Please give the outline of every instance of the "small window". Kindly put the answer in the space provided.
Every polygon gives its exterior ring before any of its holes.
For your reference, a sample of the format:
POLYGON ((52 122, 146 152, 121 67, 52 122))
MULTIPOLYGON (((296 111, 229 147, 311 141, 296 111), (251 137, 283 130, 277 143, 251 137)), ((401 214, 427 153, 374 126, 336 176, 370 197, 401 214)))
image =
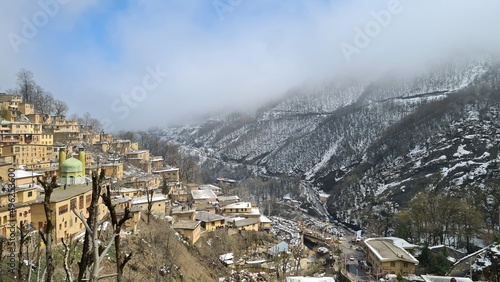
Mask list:
POLYGON ((76 209, 76 198, 74 198, 70 200, 70 209, 72 210, 76 209))
POLYGON ((391 267, 395 267, 395 262, 391 262, 390 266, 391 264, 391 267))
POLYGON ((34 192, 30 191, 28 193, 28 197, 32 197, 33 193, 34 192))
POLYGON ((64 205, 64 206, 59 207, 59 215, 61 215, 67 212, 68 212, 68 205, 64 205))

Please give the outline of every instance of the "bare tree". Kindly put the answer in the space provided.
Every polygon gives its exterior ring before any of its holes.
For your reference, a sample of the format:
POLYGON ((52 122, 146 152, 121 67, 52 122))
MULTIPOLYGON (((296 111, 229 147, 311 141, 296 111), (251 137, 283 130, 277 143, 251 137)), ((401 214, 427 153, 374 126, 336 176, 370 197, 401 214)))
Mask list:
POLYGON ((118 132, 117 137, 118 137, 125 140, 130 140, 131 142, 135 142, 136 140, 134 132, 130 131, 124 131, 122 130, 118 132))
POLYGON ((79 124, 84 126, 86 127, 90 125, 92 117, 90 113, 89 112, 85 112, 81 118, 79 118, 79 124))
POLYGON ((79 270, 77 281, 82 281, 86 274, 88 274, 90 265, 93 263, 93 259, 94 257, 91 249, 90 248, 92 242, 93 234, 93 230, 96 229, 97 223, 97 216, 98 208, 99 196, 101 192, 101 183, 105 178, 105 171, 101 169, 101 173, 98 177, 94 171, 92 174, 92 195, 91 202, 87 210, 89 215, 86 220, 82 220, 86 227, 86 231, 84 236, 84 240, 81 259, 78 264, 79 270))
POLYGON ((104 203, 108 209, 113 227, 114 241, 116 261, 116 269, 117 273, 116 280, 120 282, 123 276, 123 270, 128 261, 132 258, 132 253, 130 253, 124 256, 124 255, 121 249, 121 239, 120 234, 123 224, 132 217, 129 207, 126 207, 124 213, 123 217, 119 220, 116 212, 115 206, 112 202, 110 190, 109 185, 107 188, 107 193, 101 195, 104 203))
POLYGON ((33 98, 34 88, 36 84, 33 78, 33 73, 30 71, 25 69, 21 69, 17 74, 17 82, 18 90, 17 88, 18 93, 22 96, 24 102, 27 103, 31 103, 33 102, 33 98))
POLYGON ((149 188, 151 187, 145 187, 147 203, 147 212, 146 210, 147 216, 147 222, 149 226, 150 220, 150 216, 152 212, 153 200, 152 202, 154 192, 155 191, 149 188))
POLYGON ((63 264, 66 275, 66 281, 70 282, 74 281, 73 278, 73 274, 70 268, 71 263, 70 256, 71 246, 72 238, 71 238, 67 240, 63 239, 61 239, 61 241, 64 247, 64 260, 63 264))
POLYGON ((44 232, 40 231, 40 235, 45 245, 46 257, 46 272, 47 270, 46 282, 51 282, 54 273, 54 269, 52 249, 52 233, 54 229, 53 220, 53 212, 52 208, 50 204, 50 198, 52 193, 57 186, 56 180, 56 176, 52 177, 50 183, 46 176, 38 176, 37 179, 38 183, 43 187, 45 193, 43 202, 46 219, 47 223, 43 231, 44 232))
POLYGON ((53 106, 53 114, 56 116, 64 116, 68 112, 69 108, 67 104, 63 101, 59 100, 55 100, 53 106))
POLYGON ((34 108, 37 109, 39 113, 43 115, 47 115, 51 113, 53 111, 53 107, 54 99, 51 93, 49 92, 43 91, 45 92, 42 92, 40 97, 36 98, 38 99, 38 107, 34 108))
POLYGON ((78 114, 74 113, 68 118, 68 120, 73 121, 77 121, 79 124, 80 120, 80 116, 79 118, 78 114))
POLYGON ((91 204, 88 209, 89 217, 85 219, 82 213, 78 214, 74 209, 74 214, 81 220, 85 227, 85 234, 81 260, 79 264, 79 270, 78 281, 97 281, 101 279, 114 277, 118 275, 116 273, 101 275, 99 273, 101 269, 101 264, 108 251, 113 244, 117 234, 113 234, 112 238, 108 242, 100 244, 99 235, 99 224, 98 220, 99 216, 99 199, 102 188, 102 184, 105 178, 105 173, 103 169, 98 177, 96 173, 92 173, 92 177, 93 181, 92 186, 92 199, 91 204))
POLYGON ((100 132, 102 128, 102 124, 101 123, 98 119, 95 118, 91 118, 87 126, 89 129, 95 132, 100 132))

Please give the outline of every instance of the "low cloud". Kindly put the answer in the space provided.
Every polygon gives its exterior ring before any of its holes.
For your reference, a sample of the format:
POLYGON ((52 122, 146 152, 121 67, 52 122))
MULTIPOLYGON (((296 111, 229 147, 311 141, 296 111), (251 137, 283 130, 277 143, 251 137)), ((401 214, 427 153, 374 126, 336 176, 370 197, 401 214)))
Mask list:
MULTIPOLYGON (((496 29, 500 24, 500 18, 496 14, 500 9, 500 1, 412 1, 408 0, 372 1, 248 1, 141 1, 137 0, 114 5, 106 1, 68 1, 48 23, 16 53, 7 39, 0 41, 0 54, 3 67, 0 71, 0 91, 15 86, 15 73, 22 67, 32 70, 39 84, 70 105, 71 111, 81 113, 88 111, 103 119, 109 119, 115 128, 162 126, 219 110, 246 110, 283 94, 290 88, 308 82, 334 78, 340 74, 368 74, 376 76, 394 68, 410 69, 463 54, 496 54, 500 41, 500 35, 496 29), (148 66, 157 66, 170 75, 153 89, 123 118, 111 108, 115 100, 142 83, 148 66), (352 46, 350 56, 346 55, 345 46, 352 46)), ((10 31, 20 33, 24 18, 34 14, 37 8, 25 1, 8 3, 0 13, 3 22, 0 33, 6 39, 10 31)))

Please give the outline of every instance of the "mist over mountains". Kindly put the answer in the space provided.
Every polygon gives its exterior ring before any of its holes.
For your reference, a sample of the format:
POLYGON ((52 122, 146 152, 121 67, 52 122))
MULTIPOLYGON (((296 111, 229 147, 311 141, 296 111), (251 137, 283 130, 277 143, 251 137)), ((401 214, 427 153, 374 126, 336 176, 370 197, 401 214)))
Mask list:
POLYGON ((185 151, 198 156, 201 162, 214 168, 214 178, 220 173, 227 177, 238 179, 248 176, 213 164, 244 165, 256 175, 298 175, 331 195, 327 205, 329 212, 340 220, 362 226, 367 224, 369 218, 366 214, 389 202, 403 208, 418 192, 438 189, 443 192, 469 189, 483 186, 489 181, 493 181, 498 170, 498 141, 500 137, 500 124, 498 117, 500 94, 499 90, 500 68, 497 60, 491 57, 468 57, 454 60, 411 75, 394 72, 372 81, 357 79, 342 79, 293 89, 283 98, 260 108, 252 114, 235 114, 208 119, 202 123, 161 130, 161 135, 180 144, 185 151))

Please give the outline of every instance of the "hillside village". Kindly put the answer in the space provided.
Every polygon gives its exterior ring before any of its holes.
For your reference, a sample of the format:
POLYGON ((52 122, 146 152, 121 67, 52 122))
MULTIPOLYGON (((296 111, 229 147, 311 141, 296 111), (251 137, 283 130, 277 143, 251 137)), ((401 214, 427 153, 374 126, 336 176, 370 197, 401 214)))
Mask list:
MULTIPOLYGON (((160 156, 151 156, 148 150, 139 150, 138 143, 128 140, 114 139, 112 134, 102 132, 96 133, 74 121, 67 120, 64 116, 45 116, 35 113, 33 105, 23 102, 21 96, 0 93, 1 109, 8 109, 1 123, 1 137, 0 176, 5 183, 9 176, 10 169, 14 168, 17 205, 17 226, 22 222, 28 229, 39 229, 44 227, 45 221, 40 198, 43 191, 36 180, 40 175, 57 176, 59 186, 52 195, 51 203, 56 214, 56 240, 76 235, 84 231, 83 225, 70 215, 72 210, 85 211, 90 202, 91 184, 90 175, 94 172, 98 174, 103 170, 110 183, 116 204, 120 207, 128 206, 137 214, 134 218, 134 224, 129 224, 129 231, 137 232, 136 225, 147 206, 146 190, 154 192, 152 213, 159 216, 172 215, 175 229, 182 233, 193 244, 199 239, 201 227, 209 231, 230 225, 242 230, 270 229, 270 220, 261 214, 258 208, 249 202, 240 201, 239 197, 222 195, 219 187, 212 185, 182 185, 180 181, 179 168, 168 166, 160 156), (222 213, 225 217, 216 215, 222 213)), ((0 219, 1 235, 9 237, 11 232, 7 225, 9 216, 7 190, 4 185, 2 189, 0 219)), ((106 213, 104 207, 100 213, 103 219, 106 213)))
MULTIPOLYGON (((364 238, 353 230, 346 229, 337 223, 323 222, 312 217, 303 216, 301 221, 292 221, 277 217, 265 216, 255 204, 230 193, 224 193, 222 188, 213 184, 183 183, 180 178, 180 169, 165 162, 162 156, 154 156, 134 142, 117 138, 106 132, 94 132, 91 127, 83 125, 62 115, 50 115, 37 113, 32 104, 25 103, 20 95, 0 93, 0 106, 2 113, 0 140, 0 175, 2 182, 2 189, 0 193, 0 234, 5 238, 16 237, 19 231, 12 227, 12 222, 26 234, 38 230, 43 231, 47 223, 43 205, 44 191, 37 178, 57 176, 58 187, 53 191, 50 200, 54 222, 54 240, 59 243, 62 239, 82 237, 86 227, 74 212, 87 216, 92 196, 92 174, 104 173, 106 179, 105 186, 110 188, 112 200, 119 213, 128 208, 132 215, 122 230, 123 236, 140 233, 140 222, 149 221, 150 216, 164 220, 176 233, 181 241, 190 246, 199 245, 199 241, 212 246, 221 234, 246 236, 248 245, 249 233, 263 232, 270 236, 255 241, 255 250, 249 256, 248 249, 254 246, 244 245, 247 251, 239 257, 233 252, 222 249, 217 254, 219 261, 234 277, 224 281, 238 281, 244 277, 258 281, 271 281, 288 276, 286 281, 333 281, 333 273, 339 273, 337 278, 345 281, 368 280, 374 277, 392 280, 404 278, 409 281, 439 281, 428 278, 416 278, 419 262, 415 257, 420 251, 420 247, 394 237, 364 238), (292 276, 300 273, 313 274, 322 278, 292 276), (14 191, 15 197, 15 213, 9 206, 14 191), (321 267, 308 273, 312 264, 320 262, 321 267), (14 180, 15 189, 9 188, 7 182, 14 180), (260 273, 264 270, 272 275, 264 276, 260 273)), ((108 210, 99 198, 99 221, 103 223, 109 220, 108 210)), ((282 205, 291 210, 300 210, 296 200, 284 198, 282 205)), ((230 187, 237 185, 237 181, 220 178, 221 185, 230 187)), ((321 194, 319 198, 325 202, 328 195, 321 194)), ((459 281, 471 281, 467 277, 459 281)), ((457 259, 465 258, 464 254, 457 259)))

